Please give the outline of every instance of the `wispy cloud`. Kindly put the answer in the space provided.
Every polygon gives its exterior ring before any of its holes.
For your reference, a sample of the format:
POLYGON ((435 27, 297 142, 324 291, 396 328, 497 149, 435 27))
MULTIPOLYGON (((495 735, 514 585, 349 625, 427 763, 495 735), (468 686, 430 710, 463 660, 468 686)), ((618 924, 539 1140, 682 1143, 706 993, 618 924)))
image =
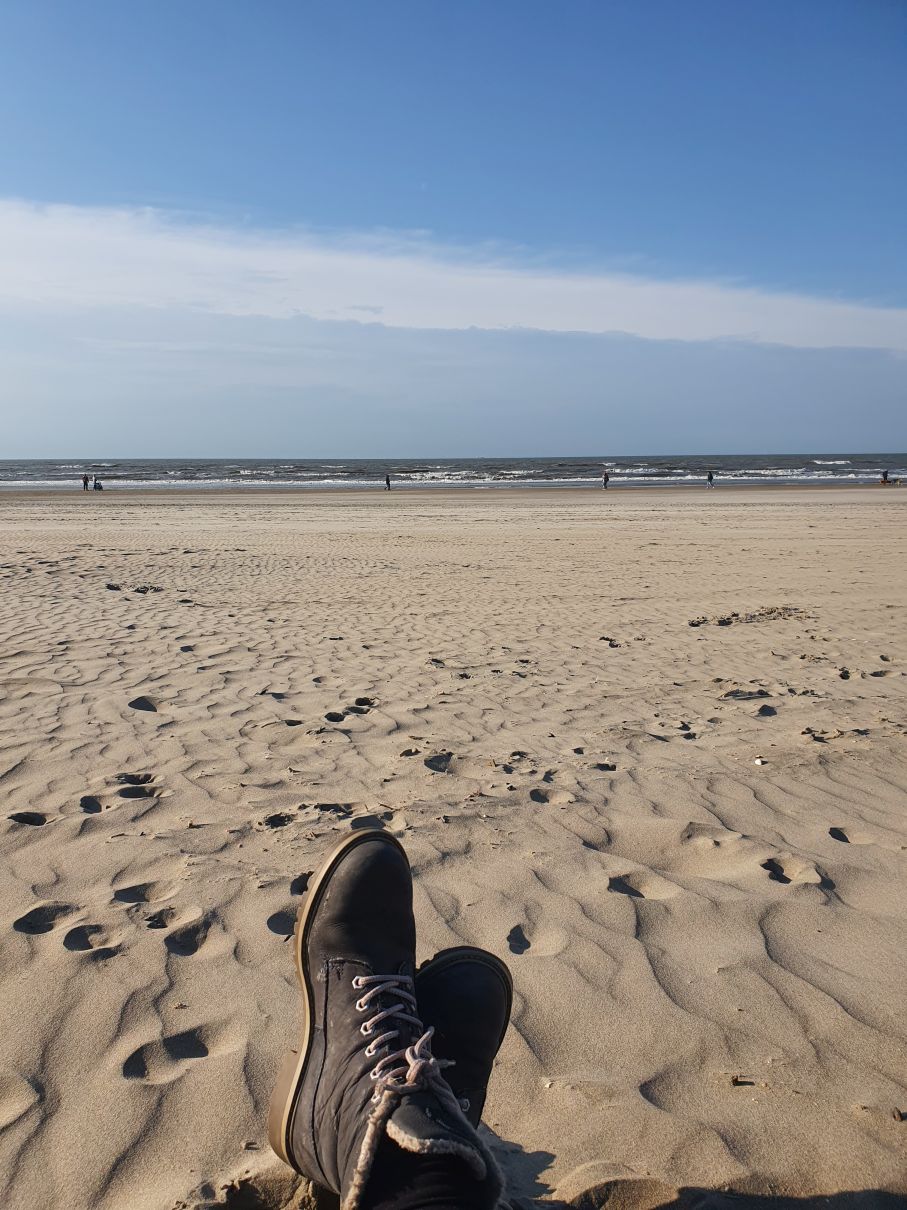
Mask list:
POLYGON ((655 340, 706 341, 728 339, 811 348, 869 348, 907 351, 907 310, 753 288, 720 282, 661 280, 612 272, 564 272, 494 256, 486 249, 450 249, 427 240, 386 235, 330 237, 295 231, 274 232, 198 222, 152 210, 59 206, 0 200, 0 303, 1 307, 56 312, 95 308, 138 307, 277 319, 301 316, 410 329, 531 329, 551 332, 624 333, 655 340))

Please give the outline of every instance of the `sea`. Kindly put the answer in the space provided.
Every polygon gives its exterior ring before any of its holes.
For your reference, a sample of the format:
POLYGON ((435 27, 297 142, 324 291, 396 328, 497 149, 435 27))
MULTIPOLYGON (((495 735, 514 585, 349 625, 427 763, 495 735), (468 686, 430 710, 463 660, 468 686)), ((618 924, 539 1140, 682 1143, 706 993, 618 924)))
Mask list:
POLYGON ((888 469, 890 479, 907 478, 907 454, 818 453, 806 455, 763 455, 611 456, 451 459, 176 459, 30 460, 0 461, 0 489, 80 490, 82 474, 98 475, 107 490, 187 490, 338 489, 383 487, 385 475, 389 473, 394 489, 464 487, 479 489, 591 487, 601 483, 603 470, 609 473, 611 487, 671 486, 679 488, 701 485, 711 469, 717 484, 779 484, 842 485, 874 482, 888 469))

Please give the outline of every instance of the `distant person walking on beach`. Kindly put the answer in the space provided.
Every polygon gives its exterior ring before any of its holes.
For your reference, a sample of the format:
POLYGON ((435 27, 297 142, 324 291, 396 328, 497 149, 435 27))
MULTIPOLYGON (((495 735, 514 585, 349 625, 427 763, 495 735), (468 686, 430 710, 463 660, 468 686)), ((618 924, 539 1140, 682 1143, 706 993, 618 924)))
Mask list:
POLYGON ((608 488, 609 480, 609 475, 607 470, 603 470, 602 477, 602 489, 605 490, 608 488))
POLYGON ((391 483, 389 474, 385 474, 385 490, 390 492, 391 488, 391 483))
POLYGON ((82 485, 83 491, 89 491, 89 475, 85 472, 82 477, 82 485))
POLYGON ((712 471, 713 470, 709 470, 707 476, 707 489, 714 489, 714 475, 712 471))

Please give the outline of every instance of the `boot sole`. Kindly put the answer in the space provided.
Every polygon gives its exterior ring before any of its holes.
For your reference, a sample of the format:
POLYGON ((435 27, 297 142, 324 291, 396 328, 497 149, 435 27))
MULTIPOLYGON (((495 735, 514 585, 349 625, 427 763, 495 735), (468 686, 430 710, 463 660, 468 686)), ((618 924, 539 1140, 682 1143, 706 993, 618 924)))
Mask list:
POLYGON ((303 1010, 299 1046, 284 1055, 270 1102, 268 1116, 268 1138, 273 1151, 289 1166, 299 1171, 293 1159, 290 1144, 293 1117, 304 1076, 311 1044, 311 1027, 314 993, 304 961, 304 952, 310 923, 332 876, 347 853, 362 843, 380 841, 394 846, 406 857, 402 845, 389 833, 366 830, 346 836, 332 851, 308 887, 305 899, 298 909, 294 929, 294 958, 297 977, 302 995, 303 1010))

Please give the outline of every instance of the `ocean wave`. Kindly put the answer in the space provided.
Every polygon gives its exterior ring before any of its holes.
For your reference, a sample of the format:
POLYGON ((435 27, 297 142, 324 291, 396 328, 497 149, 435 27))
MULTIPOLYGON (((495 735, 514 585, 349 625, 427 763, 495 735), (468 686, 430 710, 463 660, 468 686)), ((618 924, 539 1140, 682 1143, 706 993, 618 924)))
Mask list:
POLYGON ((346 461, 254 459, 156 459, 76 463, 51 460, 0 461, 0 489, 80 490, 83 471, 98 473, 108 491, 232 489, 245 492, 266 489, 371 489, 383 487, 385 474, 389 472, 394 489, 590 487, 600 485, 603 469, 608 471, 612 486, 690 487, 703 484, 708 470, 713 469, 718 485, 771 484, 830 485, 877 481, 886 467, 891 479, 907 478, 907 454, 873 454, 844 456, 716 455, 600 457, 517 458, 442 460, 351 459, 346 461))
MULTIPOLYGON (((304 491, 355 489, 384 490, 383 479, 369 478, 265 479, 210 477, 206 478, 160 478, 103 480, 107 491, 139 492, 144 490, 185 491, 230 490, 246 494, 277 489, 304 491)), ((545 489, 598 487, 601 483, 601 475, 590 477, 532 478, 442 478, 392 477, 393 490, 438 490, 446 488, 512 490, 516 488, 545 489)), ((716 475, 716 483, 743 486, 798 484, 832 486, 849 482, 875 483, 880 476, 851 473, 834 477, 819 473, 758 475, 739 472, 716 475)), ((701 473, 686 473, 679 476, 610 475, 613 487, 681 488, 704 484, 705 476, 701 473)), ((47 490, 57 492, 82 491, 78 481, 55 479, 0 479, 0 491, 47 490)), ((891 479, 907 478, 905 471, 891 473, 891 479)))

